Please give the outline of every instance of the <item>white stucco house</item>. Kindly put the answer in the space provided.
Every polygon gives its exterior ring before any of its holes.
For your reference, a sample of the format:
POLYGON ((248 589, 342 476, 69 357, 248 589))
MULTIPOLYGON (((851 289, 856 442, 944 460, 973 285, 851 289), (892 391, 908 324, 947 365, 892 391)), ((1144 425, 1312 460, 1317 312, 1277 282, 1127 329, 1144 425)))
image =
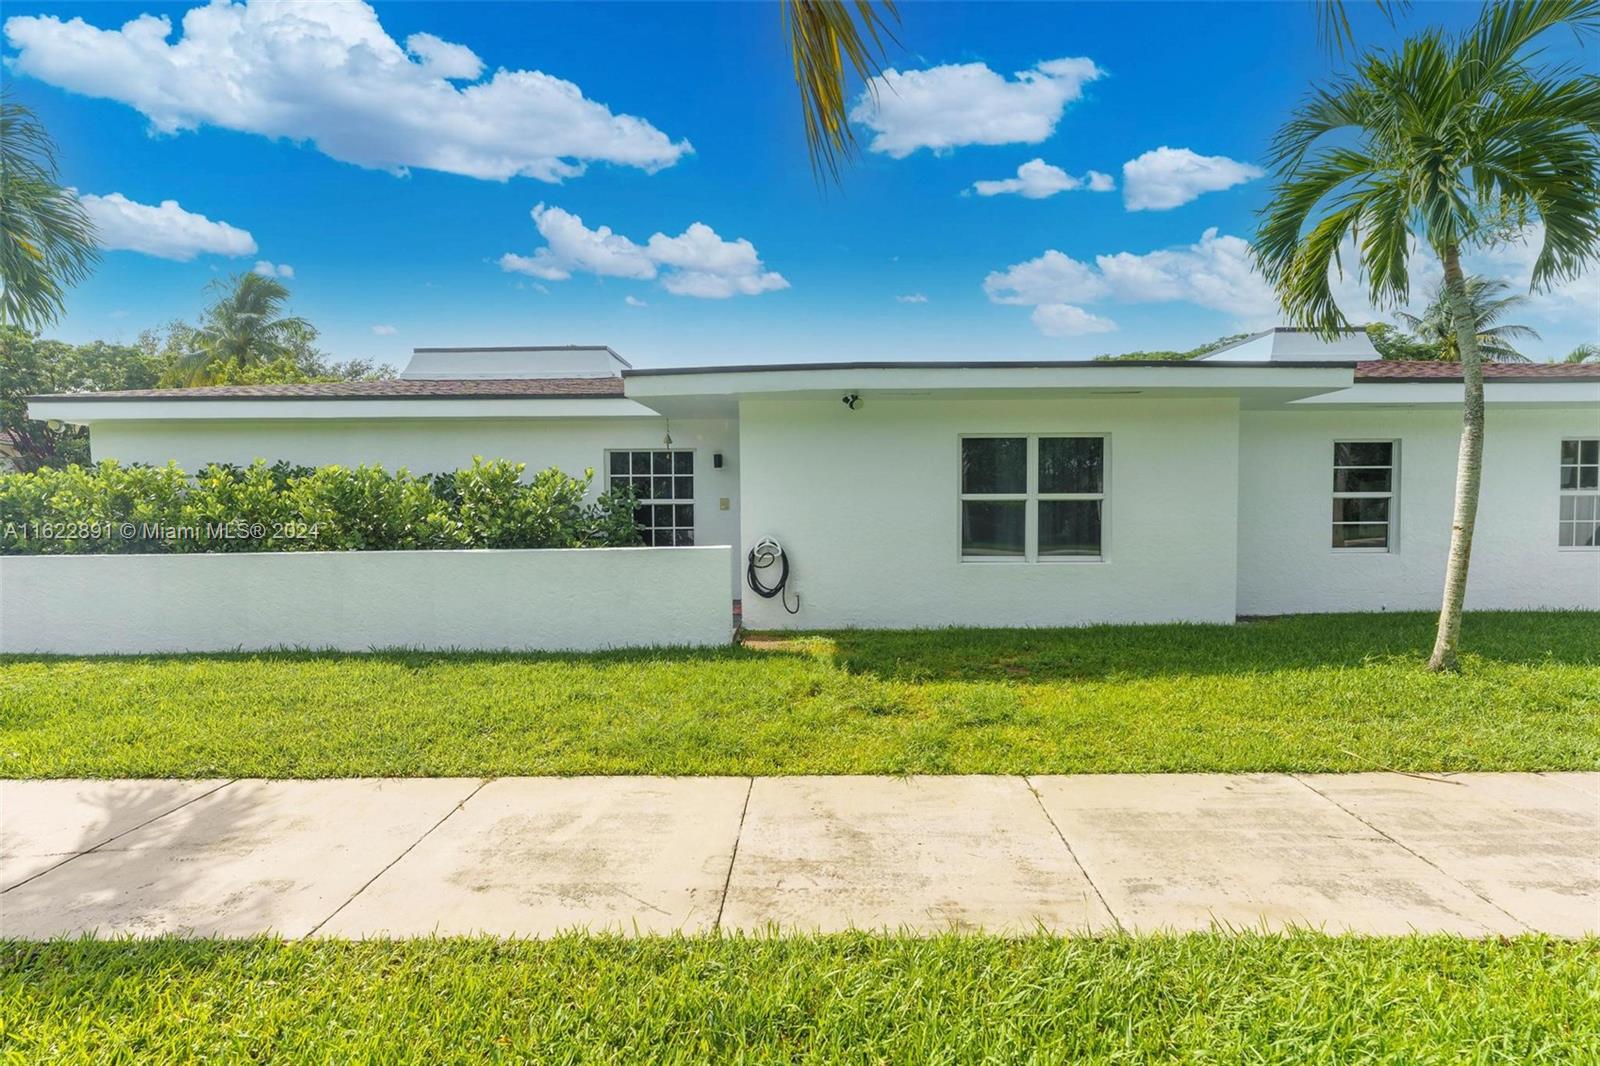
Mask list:
MULTIPOLYGON (((1305 332, 1277 328, 1193 362, 850 362, 634 369, 607 347, 419 348, 398 381, 94 393, 33 398, 30 415, 88 426, 94 458, 146 463, 275 460, 451 471, 478 455, 596 473, 596 488, 623 478, 640 492, 640 524, 651 545, 733 545, 732 589, 753 628, 1065 625, 1103 621, 1230 621, 1245 614, 1432 609, 1439 603, 1454 481, 1462 386, 1453 365, 1379 361, 1362 333, 1328 344, 1305 332), (792 574, 783 594, 769 599, 745 590, 745 555, 765 537, 780 541, 792 574)), ((1493 365, 1488 369, 1485 473, 1469 596, 1469 608, 1600 608, 1600 365, 1493 365)))

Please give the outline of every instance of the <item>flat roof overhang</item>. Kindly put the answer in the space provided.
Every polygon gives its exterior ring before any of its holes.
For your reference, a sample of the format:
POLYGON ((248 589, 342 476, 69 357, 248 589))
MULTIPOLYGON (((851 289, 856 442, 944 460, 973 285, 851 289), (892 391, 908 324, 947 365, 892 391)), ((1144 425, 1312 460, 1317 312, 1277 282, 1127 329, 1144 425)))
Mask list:
POLYGON ((626 396, 672 417, 735 417, 740 399, 800 400, 835 399, 853 393, 866 397, 921 399, 1037 398, 1046 393, 1061 398, 1128 397, 1232 397, 1249 406, 1273 406, 1351 387, 1354 369, 1350 362, 1267 365, 1258 362, 1058 361, 963 363, 914 362, 789 364, 760 366, 636 369, 622 372, 626 396))
POLYGON ((332 420, 658 418, 659 412, 624 397, 406 397, 362 398, 252 397, 246 398, 174 397, 151 399, 98 397, 89 394, 29 400, 27 417, 37 420, 56 420, 75 425, 117 421, 275 421, 332 420))
MULTIPOLYGON (((1295 408, 1320 407, 1460 407, 1464 397, 1464 384, 1459 381, 1409 381, 1376 380, 1356 382, 1351 388, 1332 393, 1311 396, 1292 402, 1295 408)), ((1485 382, 1485 403, 1498 408, 1564 406, 1600 406, 1600 381, 1546 379, 1542 380, 1493 380, 1485 382)))

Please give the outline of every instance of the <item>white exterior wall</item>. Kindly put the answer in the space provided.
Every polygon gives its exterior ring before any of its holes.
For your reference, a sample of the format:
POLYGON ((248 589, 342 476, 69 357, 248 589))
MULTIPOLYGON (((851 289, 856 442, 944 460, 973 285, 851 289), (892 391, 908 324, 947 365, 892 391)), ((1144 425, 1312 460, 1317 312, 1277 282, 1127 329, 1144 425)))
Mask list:
MULTIPOLYGON (((1240 436, 1239 587, 1238 612, 1242 615, 1338 611, 1437 610, 1440 604, 1451 523, 1460 422, 1460 409, 1243 411, 1240 436), (1336 551, 1331 547, 1333 441, 1364 439, 1399 440, 1398 526, 1388 553, 1336 551)), ((1468 585, 1468 609, 1600 608, 1600 551, 1558 548, 1558 441, 1600 433, 1600 414, 1592 408, 1499 409, 1489 406, 1483 480, 1468 585)))
POLYGON ((923 400, 870 397, 860 410, 850 411, 831 395, 826 398, 743 401, 740 410, 744 552, 766 535, 780 539, 792 561, 791 595, 800 595, 801 611, 791 616, 775 601, 743 593, 745 624, 752 628, 1047 626, 1100 622, 1233 621, 1235 598, 1237 403, 1231 399, 1157 400, 1115 398, 923 400), (960 436, 991 433, 1108 434, 1104 560, 964 561, 960 558, 958 507, 960 436))
MULTIPOLYGON (((91 423, 90 439, 93 458, 161 465, 173 460, 191 474, 212 461, 245 465, 257 458, 307 465, 381 465, 392 471, 404 466, 414 473, 440 473, 470 466, 474 455, 525 462, 530 473, 553 466, 577 477, 588 467, 596 470, 590 496, 605 490, 605 454, 608 449, 662 448, 663 435, 670 429, 674 447, 695 449, 696 545, 735 545, 739 543, 737 424, 722 420, 672 420, 653 418, 529 419, 367 419, 346 421, 268 420, 204 421, 108 421, 91 423), (713 453, 724 453, 724 468, 714 469, 713 453)), ((741 570, 729 563, 736 589, 741 570)))
POLYGON ((0 557, 0 652, 31 654, 115 654, 257 650, 286 647, 354 651, 387 648, 498 650, 588 650, 666 645, 714 646, 731 642, 732 616, 727 587, 730 548, 724 547, 539 550, 0 557))

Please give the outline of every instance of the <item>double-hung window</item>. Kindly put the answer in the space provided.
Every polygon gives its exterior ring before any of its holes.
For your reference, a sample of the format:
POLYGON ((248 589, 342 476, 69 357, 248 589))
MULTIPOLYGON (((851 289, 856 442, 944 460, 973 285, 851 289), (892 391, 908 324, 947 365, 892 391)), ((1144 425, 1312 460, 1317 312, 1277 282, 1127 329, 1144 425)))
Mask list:
POLYGON ((1106 438, 1102 436, 1017 436, 971 436, 962 438, 959 507, 961 557, 968 559, 1014 559, 1030 561, 1101 557, 1106 493, 1106 438))
POLYGON ((1560 488, 1558 545, 1562 548, 1600 548, 1600 438, 1562 439, 1560 450, 1559 484, 1560 488))
POLYGON ((1390 551, 1394 546, 1397 460, 1398 444, 1392 441, 1347 441, 1334 443, 1332 519, 1332 547, 1337 550, 1372 551, 1390 551))
POLYGON ((656 449, 652 450, 615 450, 608 453, 608 485, 613 488, 632 487, 635 494, 635 520, 644 544, 659 546, 688 546, 694 544, 694 452, 690 449, 656 449))

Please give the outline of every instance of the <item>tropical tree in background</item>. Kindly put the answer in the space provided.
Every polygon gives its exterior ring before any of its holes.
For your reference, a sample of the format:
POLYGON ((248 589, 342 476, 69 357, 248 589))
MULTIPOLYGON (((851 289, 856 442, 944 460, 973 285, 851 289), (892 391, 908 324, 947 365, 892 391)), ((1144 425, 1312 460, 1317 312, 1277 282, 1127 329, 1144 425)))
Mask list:
MULTIPOLYGON (((1464 278, 1465 297, 1478 348, 1483 358, 1498 362, 1531 362, 1511 342, 1523 339, 1540 339, 1537 331, 1528 326, 1500 321, 1512 310, 1528 300, 1524 295, 1509 293, 1510 285, 1503 280, 1473 276, 1464 278)), ((1437 353, 1434 358, 1447 361, 1460 361, 1461 357, 1449 295, 1442 281, 1435 288, 1421 316, 1399 311, 1395 316, 1413 336, 1437 353)))
POLYGON ((1569 364, 1581 364, 1591 362, 1600 362, 1600 344, 1592 343, 1585 343, 1577 346, 1569 352, 1562 362, 1569 364))
POLYGON ((284 314, 291 293, 280 280, 253 273, 245 273, 213 281, 211 288, 219 298, 202 313, 200 324, 187 337, 191 349, 180 361, 176 372, 186 385, 213 383, 242 371, 281 361, 316 337, 316 330, 305 319, 284 314))
POLYGON ((87 276, 98 257, 95 230, 74 191, 60 183, 55 144, 30 109, 0 94, 0 326, 11 325, 34 331, 54 321, 64 310, 65 289, 87 276))
POLYGON ((146 388, 155 386, 159 371, 137 347, 96 341, 80 345, 42 339, 15 326, 0 326, 0 435, 15 453, 13 462, 22 471, 89 461, 88 433, 83 427, 27 418, 27 396, 39 394, 146 388))
POLYGON ((1373 304, 1394 306, 1408 302, 1408 257, 1418 244, 1439 258, 1461 360, 1464 402, 1451 540, 1439 624, 1429 669, 1457 670, 1460 628, 1479 493, 1484 432, 1482 357, 1461 263, 1463 249, 1511 237, 1537 222, 1543 229, 1531 279, 1535 288, 1578 275, 1600 252, 1600 76, 1536 65, 1535 39, 1561 25, 1588 36, 1600 25, 1598 0, 1546 0, 1538 4, 1500 1, 1486 7, 1473 27, 1458 36, 1434 30, 1412 37, 1395 50, 1369 53, 1358 59, 1355 73, 1311 94, 1276 137, 1270 154, 1277 182, 1258 229, 1254 255, 1292 321, 1330 335, 1348 326, 1333 294, 1334 274, 1349 260, 1366 282, 1373 304))

